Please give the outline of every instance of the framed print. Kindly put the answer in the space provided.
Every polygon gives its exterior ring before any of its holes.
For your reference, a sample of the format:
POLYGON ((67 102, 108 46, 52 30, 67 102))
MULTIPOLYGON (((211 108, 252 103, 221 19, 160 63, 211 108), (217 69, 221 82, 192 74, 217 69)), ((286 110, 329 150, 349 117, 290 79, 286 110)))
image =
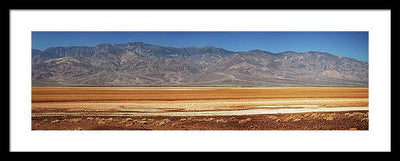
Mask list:
POLYGON ((317 151, 390 151, 391 113, 390 100, 391 10, 90 10, 10 10, 10 88, 11 92, 10 121, 10 151, 317 151))

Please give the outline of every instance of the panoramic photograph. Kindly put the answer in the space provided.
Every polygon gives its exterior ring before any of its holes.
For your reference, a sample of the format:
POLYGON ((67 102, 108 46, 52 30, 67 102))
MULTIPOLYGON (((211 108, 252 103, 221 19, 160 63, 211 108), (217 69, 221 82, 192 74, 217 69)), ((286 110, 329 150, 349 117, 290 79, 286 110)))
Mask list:
POLYGON ((32 93, 31 104, 31 130, 38 130, 369 130, 368 61, 368 32, 319 32, 300 32, 273 31, 247 32, 243 31, 231 32, 201 32, 191 31, 173 32, 167 31, 133 32, 60 32, 32 31, 31 70, 32 93))

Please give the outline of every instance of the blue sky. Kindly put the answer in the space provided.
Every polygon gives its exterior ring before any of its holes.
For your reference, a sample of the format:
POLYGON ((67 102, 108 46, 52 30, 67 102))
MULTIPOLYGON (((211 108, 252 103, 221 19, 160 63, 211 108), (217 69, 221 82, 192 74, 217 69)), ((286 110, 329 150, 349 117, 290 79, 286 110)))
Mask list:
POLYGON ((94 46, 100 44, 109 43, 122 44, 130 42, 143 42, 157 45, 175 47, 187 47, 192 46, 196 47, 211 46, 222 48, 233 51, 247 51, 257 49, 277 53, 287 51, 303 52, 308 51, 318 51, 327 52, 335 55, 353 58, 364 61, 368 61, 368 32, 32 32, 32 48, 35 49, 43 50, 49 47, 70 46, 94 46))

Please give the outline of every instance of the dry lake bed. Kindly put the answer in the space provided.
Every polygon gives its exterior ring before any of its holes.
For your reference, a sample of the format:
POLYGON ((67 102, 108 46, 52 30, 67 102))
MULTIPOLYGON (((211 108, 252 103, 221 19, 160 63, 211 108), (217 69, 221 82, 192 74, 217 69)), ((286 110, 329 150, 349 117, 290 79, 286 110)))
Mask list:
POLYGON ((32 87, 32 130, 368 130, 368 88, 342 87, 32 87))

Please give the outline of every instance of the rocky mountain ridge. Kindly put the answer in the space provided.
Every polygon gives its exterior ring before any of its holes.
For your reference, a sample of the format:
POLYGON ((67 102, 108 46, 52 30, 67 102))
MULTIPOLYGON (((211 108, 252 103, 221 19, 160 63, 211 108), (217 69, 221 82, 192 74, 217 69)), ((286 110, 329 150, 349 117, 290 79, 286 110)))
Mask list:
POLYGON ((32 49, 32 86, 368 86, 368 63, 351 58, 337 56, 324 52, 312 51, 301 53, 291 51, 280 53, 275 53, 259 50, 236 52, 214 47, 187 47, 181 48, 167 47, 139 42, 121 44, 102 44, 91 47, 83 46, 59 47, 51 47, 43 51, 32 49))

